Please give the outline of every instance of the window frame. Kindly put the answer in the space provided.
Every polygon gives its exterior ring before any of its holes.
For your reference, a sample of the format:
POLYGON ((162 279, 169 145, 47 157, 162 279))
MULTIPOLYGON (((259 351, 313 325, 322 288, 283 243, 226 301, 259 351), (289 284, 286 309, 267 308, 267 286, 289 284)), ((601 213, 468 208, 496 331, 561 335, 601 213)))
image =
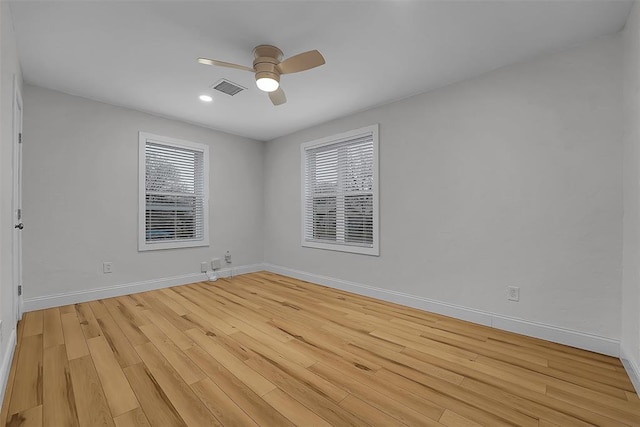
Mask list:
POLYGON ((204 144, 163 136, 141 131, 139 135, 139 205, 138 226, 139 230, 138 237, 138 251, 147 251, 209 246, 209 146, 204 144), (147 242, 146 237, 146 144, 150 142, 162 145, 202 152, 203 156, 203 236, 201 239, 186 239, 175 241, 171 241, 147 242))
POLYGON ((304 247, 352 253, 375 256, 379 256, 379 143, 379 125, 376 124, 368 126, 300 144, 301 147, 301 246, 304 247), (306 239, 307 217, 305 207, 307 203, 306 196, 306 184, 307 168, 306 155, 307 151, 325 146, 337 144, 363 136, 372 134, 373 152, 373 167, 372 165, 373 179, 372 191, 373 199, 373 209, 372 246, 349 245, 348 243, 336 243, 312 241, 306 239))

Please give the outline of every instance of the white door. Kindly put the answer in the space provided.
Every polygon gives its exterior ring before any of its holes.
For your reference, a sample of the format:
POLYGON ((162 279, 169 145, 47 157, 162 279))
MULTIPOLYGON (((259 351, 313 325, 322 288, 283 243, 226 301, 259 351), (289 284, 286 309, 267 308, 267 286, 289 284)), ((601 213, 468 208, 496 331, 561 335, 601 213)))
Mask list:
POLYGON ((22 231, 23 227, 22 218, 22 124, 23 110, 22 97, 16 80, 14 78, 13 135, 13 191, 12 203, 14 226, 13 231, 12 246, 13 264, 12 268, 13 286, 13 311, 16 322, 21 318, 22 268, 22 231))

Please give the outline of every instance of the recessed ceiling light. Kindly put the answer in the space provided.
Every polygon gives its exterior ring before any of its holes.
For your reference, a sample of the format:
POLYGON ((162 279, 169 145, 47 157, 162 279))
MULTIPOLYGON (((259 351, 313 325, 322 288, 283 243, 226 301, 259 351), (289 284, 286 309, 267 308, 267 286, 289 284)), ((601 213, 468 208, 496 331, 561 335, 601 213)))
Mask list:
POLYGON ((201 101, 206 102, 210 102, 214 99, 211 96, 207 95, 200 95, 199 98, 201 101))

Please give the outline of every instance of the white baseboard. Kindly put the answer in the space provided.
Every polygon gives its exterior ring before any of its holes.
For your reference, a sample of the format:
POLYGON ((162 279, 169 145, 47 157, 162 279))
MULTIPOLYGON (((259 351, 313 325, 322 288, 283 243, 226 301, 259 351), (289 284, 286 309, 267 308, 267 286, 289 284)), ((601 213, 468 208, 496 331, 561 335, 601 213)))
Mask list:
POLYGON ((631 356, 631 352, 627 351, 624 345, 620 345, 620 358, 627 373, 639 397, 640 395, 640 368, 638 365, 636 360, 631 356))
POLYGON ((495 328, 550 341, 616 357, 620 356, 620 344, 618 340, 546 324, 534 322, 452 304, 404 293, 314 274, 266 263, 264 266, 265 270, 276 273, 354 293, 404 305, 415 308, 452 317, 495 328))
POLYGON ((14 355, 14 352, 16 348, 16 341, 17 337, 16 332, 16 327, 12 331, 7 344, 7 347, 3 356, 2 362, 0 366, 0 402, 4 402, 4 398, 11 366, 14 355))
MULTIPOLYGON (((207 281, 207 277, 205 273, 195 273, 165 278, 161 278, 85 290, 68 292, 57 294, 34 297, 24 299, 23 310, 25 312, 72 304, 142 292, 203 281, 207 281)), ((218 276, 224 278, 242 274, 264 270, 264 264, 255 264, 222 269, 217 271, 218 276)))

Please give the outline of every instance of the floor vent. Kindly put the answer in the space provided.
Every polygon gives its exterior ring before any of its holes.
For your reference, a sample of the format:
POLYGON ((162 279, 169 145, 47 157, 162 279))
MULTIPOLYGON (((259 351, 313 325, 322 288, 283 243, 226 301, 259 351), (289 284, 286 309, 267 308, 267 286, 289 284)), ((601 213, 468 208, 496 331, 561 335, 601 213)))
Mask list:
POLYGON ((225 79, 221 79, 221 80, 215 83, 212 88, 228 95, 233 96, 242 91, 246 89, 246 88, 239 85, 230 81, 225 79))

